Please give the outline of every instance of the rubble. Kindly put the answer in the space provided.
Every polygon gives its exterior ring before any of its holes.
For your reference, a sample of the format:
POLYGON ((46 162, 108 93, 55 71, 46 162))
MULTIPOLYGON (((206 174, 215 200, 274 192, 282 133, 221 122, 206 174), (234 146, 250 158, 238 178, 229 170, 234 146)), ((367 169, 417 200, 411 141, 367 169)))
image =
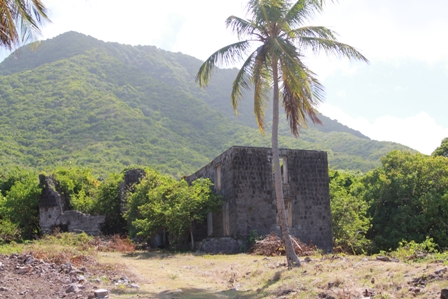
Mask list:
MULTIPOLYGON (((98 277, 108 277, 109 282, 114 280, 111 276, 125 277, 119 276, 109 270, 101 270, 101 267, 96 267, 89 270, 85 266, 77 267, 70 263, 64 263, 58 264, 45 261, 34 256, 33 253, 24 254, 0 255, 0 298, 22 298, 26 299, 37 298, 64 298, 68 299, 75 298, 108 298, 109 290, 100 287, 102 282, 98 277)), ((126 281, 129 288, 138 288, 137 284, 128 279, 126 281)))
MULTIPOLYGON (((270 256, 274 256, 285 255, 285 247, 283 241, 274 233, 272 233, 262 240, 257 241, 249 250, 250 253, 259 255, 270 256)), ((316 246, 311 244, 307 245, 303 243, 298 239, 292 236, 290 236, 295 251, 298 256, 309 256, 315 254, 316 246)))

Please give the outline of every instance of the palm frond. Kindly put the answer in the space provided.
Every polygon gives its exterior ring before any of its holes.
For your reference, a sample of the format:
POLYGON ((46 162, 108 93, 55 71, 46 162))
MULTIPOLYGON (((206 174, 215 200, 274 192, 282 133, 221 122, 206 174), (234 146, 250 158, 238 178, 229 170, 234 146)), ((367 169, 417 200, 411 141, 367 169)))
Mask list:
POLYGON ((45 21, 49 21, 47 10, 41 0, 12 0, 10 1, 2 1, 0 4, 0 41, 1 45, 9 49, 12 49, 17 46, 30 40, 34 40, 36 36, 41 34, 40 27, 45 21), (18 29, 22 30, 20 35, 18 29))
POLYGON ((284 33, 290 38, 293 39, 303 38, 306 37, 317 38, 326 39, 334 41, 336 41, 336 32, 335 32, 330 29, 326 27, 320 26, 304 26, 306 27, 301 27, 284 33))
POLYGON ((294 68, 287 66, 288 62, 283 60, 282 63, 284 68, 285 68, 291 71, 282 73, 283 76, 282 81, 282 93, 283 105, 290 128, 294 136, 299 137, 299 127, 307 128, 307 117, 311 119, 312 122, 320 124, 321 122, 318 117, 317 107, 323 98, 323 87, 317 79, 315 78, 313 73, 303 66, 294 68), (295 78, 292 81, 291 78, 295 78))
POLYGON ((302 25, 313 18, 316 14, 321 12, 323 7, 323 0, 298 0, 292 5, 286 13, 283 21, 293 27, 302 25))
POLYGON ((202 87, 207 85, 213 71, 216 66, 228 66, 240 61, 246 53, 250 45, 249 41, 245 40, 227 46, 220 49, 212 54, 201 66, 196 76, 196 82, 202 87))
POLYGON ((321 123, 317 116, 316 106, 323 100, 323 87, 317 79, 314 73, 307 68, 301 61, 296 49, 288 40, 281 39, 277 39, 274 45, 278 48, 276 52, 283 52, 279 57, 280 63, 280 69, 282 85, 282 92, 283 104, 290 127, 292 133, 297 137, 299 134, 299 127, 306 127, 307 115, 314 123, 321 123))
POLYGON ((287 8, 287 1, 281 0, 249 0, 247 7, 248 12, 253 16, 253 21, 260 29, 264 29, 264 32, 272 36, 273 32, 281 21, 287 8))
POLYGON ((271 75, 267 67, 268 63, 268 48, 266 44, 264 44, 257 49, 257 53, 252 74, 252 79, 254 86, 254 114, 256 118, 257 123, 261 133, 264 134, 265 120, 264 122, 265 114, 267 108, 267 104, 270 98, 271 82, 271 75))
POLYGON ((349 59, 355 59, 360 60, 364 62, 368 62, 368 59, 364 56, 357 50, 353 47, 343 43, 338 42, 334 40, 316 37, 300 37, 297 39, 298 47, 302 49, 310 49, 314 52, 319 52, 323 50, 327 55, 334 55, 340 57, 345 57, 349 59))
POLYGON ((239 39, 245 36, 250 36, 255 30, 256 29, 251 21, 247 20, 234 16, 231 16, 226 19, 226 27, 231 29, 233 33, 236 33, 239 39))
POLYGON ((250 54, 238 72, 236 77, 232 85, 231 101, 235 114, 238 114, 237 111, 240 99, 242 98, 242 89, 249 90, 252 83, 252 76, 253 66, 257 52, 258 51, 254 51, 254 52, 250 54))

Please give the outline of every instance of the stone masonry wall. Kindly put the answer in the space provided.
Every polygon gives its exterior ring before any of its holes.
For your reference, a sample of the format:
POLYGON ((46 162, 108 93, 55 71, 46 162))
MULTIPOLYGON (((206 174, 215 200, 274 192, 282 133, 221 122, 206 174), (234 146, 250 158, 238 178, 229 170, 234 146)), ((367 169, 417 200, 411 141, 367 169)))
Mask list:
POLYGON ((101 234, 100 227, 105 221, 105 216, 93 216, 84 214, 78 211, 69 210, 65 210, 66 205, 60 193, 57 192, 56 187, 56 182, 54 178, 50 176, 41 175, 39 175, 40 186, 42 189, 42 193, 39 202, 39 222, 42 234, 47 234, 52 232, 55 228, 59 228, 63 231, 72 232, 84 232, 91 235, 97 235, 101 234))
MULTIPOLYGON (((221 177, 221 189, 217 191, 228 205, 228 235, 237 238, 247 236, 252 230, 256 230, 258 234, 267 234, 273 231, 278 233, 278 227, 276 221, 276 202, 272 168, 272 156, 270 148, 241 147, 232 147, 187 179, 190 182, 199 177, 208 177, 217 185, 217 165, 220 165, 221 177)), ((312 242, 319 247, 328 252, 332 250, 332 239, 327 156, 325 152, 315 151, 281 149, 279 154, 285 161, 285 170, 288 174, 287 179, 283 184, 285 201, 289 202, 291 221, 290 233, 306 243, 312 242)), ((223 212, 213 215, 213 236, 226 236, 224 226, 226 214, 223 206, 223 212)))
POLYGON ((289 188, 285 188, 287 192, 284 191, 285 200, 291 200, 292 206, 292 226, 290 229, 290 233, 298 238, 303 242, 307 243, 311 242, 327 252, 332 252, 332 236, 331 215, 329 191, 328 163, 326 153, 321 151, 315 151, 281 150, 281 156, 287 157, 289 184, 289 188))

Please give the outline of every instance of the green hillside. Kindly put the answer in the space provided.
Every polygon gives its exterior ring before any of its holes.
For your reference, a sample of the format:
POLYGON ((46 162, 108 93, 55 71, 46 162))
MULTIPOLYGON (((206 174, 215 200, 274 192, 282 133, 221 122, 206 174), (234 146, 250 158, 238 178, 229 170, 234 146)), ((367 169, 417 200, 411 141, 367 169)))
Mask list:
MULTIPOLYGON (((258 132, 253 115, 250 93, 239 109, 239 118, 234 115, 229 98, 231 83, 236 73, 235 69, 219 70, 207 89, 200 90, 193 80, 201 61, 180 53, 172 53, 149 46, 131 46, 104 42, 71 31, 49 40, 42 42, 37 49, 31 51, 29 47, 22 48, 19 55, 11 56, 0 64, 0 163, 3 167, 17 165, 42 169, 58 165, 72 164, 88 166, 99 174, 120 170, 131 165, 149 165, 178 177, 191 173, 232 145, 270 146, 269 130, 265 137, 258 132)), ((282 124, 280 146, 301 149, 315 149, 328 151, 331 165, 336 168, 352 169, 367 171, 379 165, 379 158, 394 149, 408 149, 400 144, 373 141, 358 132, 322 116, 324 126, 313 126, 301 132, 301 137, 295 140, 289 132, 286 123, 282 124)))

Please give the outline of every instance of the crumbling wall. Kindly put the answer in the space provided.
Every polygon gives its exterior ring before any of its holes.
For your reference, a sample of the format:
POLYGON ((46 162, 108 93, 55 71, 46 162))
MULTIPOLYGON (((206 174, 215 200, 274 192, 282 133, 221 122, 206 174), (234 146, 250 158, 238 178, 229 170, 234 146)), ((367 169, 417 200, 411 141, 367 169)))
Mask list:
POLYGON ((42 193, 39 202, 39 222, 42 234, 47 234, 52 232, 55 228, 59 228, 61 231, 74 232, 84 232, 91 235, 97 235, 101 234, 101 226, 105 221, 105 216, 95 216, 87 215, 78 211, 66 210, 66 206, 65 201, 57 191, 56 188, 56 180, 51 176, 46 176, 41 174, 39 177, 40 186, 42 189, 42 193))
POLYGON ((134 185, 139 183, 141 179, 145 177, 146 175, 145 171, 142 169, 137 169, 131 169, 127 170, 124 174, 124 178, 123 182, 122 182, 119 187, 120 191, 121 209, 123 213, 125 211, 126 201, 126 193, 130 191, 134 191, 131 189, 135 186, 134 185))

